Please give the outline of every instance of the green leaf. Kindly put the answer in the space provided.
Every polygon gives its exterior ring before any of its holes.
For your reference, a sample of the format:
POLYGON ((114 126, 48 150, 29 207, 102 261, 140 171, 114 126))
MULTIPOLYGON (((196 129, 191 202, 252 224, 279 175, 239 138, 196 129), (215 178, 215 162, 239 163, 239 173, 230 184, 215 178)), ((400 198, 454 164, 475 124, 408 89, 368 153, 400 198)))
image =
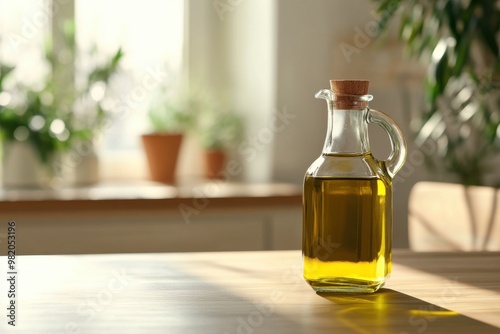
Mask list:
POLYGON ((482 1, 482 16, 479 20, 480 35, 492 53, 494 57, 499 57, 499 49, 496 37, 499 31, 498 30, 500 18, 499 17, 500 15, 498 9, 495 8, 495 2, 490 0, 490 1, 484 0, 486 1, 482 1), (497 10, 490 10, 494 8, 497 10))
POLYGON ((63 32, 66 43, 69 47, 74 46, 75 40, 76 30, 75 21, 72 19, 68 19, 70 20, 65 20, 63 24, 63 32))
POLYGON ((12 72, 15 68, 15 66, 9 66, 1 64, 0 65, 0 92, 3 91, 3 82, 12 72))
POLYGON ((448 1, 445 6, 444 8, 446 12, 448 21, 449 24, 448 24, 450 31, 455 39, 458 40, 459 38, 459 34, 457 30, 457 23, 458 11, 456 6, 457 6, 461 5, 452 1, 448 1))
POLYGON ((111 66, 112 68, 116 68, 118 65, 121 59, 123 58, 124 54, 122 48, 120 47, 117 51, 113 57, 111 61, 111 66))
MULTIPOLYGON (((434 98, 434 100, 437 99, 437 96, 442 94, 449 79, 448 49, 443 52, 441 57, 435 64, 435 70, 434 75, 437 89, 435 92, 438 94, 434 98)), ((434 59, 434 53, 433 56, 434 59)))
POLYGON ((377 12, 379 16, 378 25, 379 23, 379 32, 381 32, 385 29, 392 18, 400 6, 401 1, 403 0, 386 0, 381 2, 383 3, 378 7, 377 12))

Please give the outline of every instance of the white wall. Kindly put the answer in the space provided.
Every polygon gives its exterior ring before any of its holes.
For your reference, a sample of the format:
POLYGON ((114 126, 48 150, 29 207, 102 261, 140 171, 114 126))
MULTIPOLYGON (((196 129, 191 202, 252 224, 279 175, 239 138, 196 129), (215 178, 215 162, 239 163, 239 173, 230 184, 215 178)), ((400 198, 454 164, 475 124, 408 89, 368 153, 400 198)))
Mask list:
MULTIPOLYGON (((190 87, 216 97, 244 117, 246 124, 245 141, 235 149, 234 155, 243 167, 242 172, 232 176, 233 179, 243 179, 250 182, 270 182, 272 177, 273 138, 266 130, 272 116, 275 103, 275 46, 276 2, 267 0, 235 1, 220 0, 216 1, 190 0, 188 4, 189 25, 187 43, 187 73, 190 87)), ((194 173, 192 161, 194 154, 182 158, 181 164, 194 173)))
POLYGON ((230 74, 227 84, 227 90, 233 108, 245 116, 246 124, 246 138, 237 150, 245 166, 244 177, 249 182, 268 182, 272 180, 273 148, 274 133, 269 128, 275 105, 276 75, 276 2, 267 0, 249 0, 243 1, 221 22, 225 29, 228 61, 227 68, 230 74))

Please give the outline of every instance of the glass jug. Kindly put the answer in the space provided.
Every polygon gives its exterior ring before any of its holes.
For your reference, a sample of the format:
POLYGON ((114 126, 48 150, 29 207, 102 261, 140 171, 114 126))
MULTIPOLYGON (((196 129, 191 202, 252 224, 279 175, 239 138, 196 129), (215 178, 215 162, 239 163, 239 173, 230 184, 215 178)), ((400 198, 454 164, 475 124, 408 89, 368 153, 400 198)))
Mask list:
POLYGON ((304 278, 316 291, 373 293, 383 286, 391 271, 392 257, 392 179, 403 165, 406 157, 406 146, 404 138, 400 130, 392 119, 383 113, 369 108, 367 103, 373 99, 368 93, 369 81, 339 81, 331 80, 331 89, 324 89, 318 92, 315 97, 326 100, 328 105, 328 128, 325 142, 321 156, 310 166, 305 175, 303 195, 303 244, 304 278), (368 135, 368 123, 378 124, 388 133, 393 150, 387 160, 379 161, 371 155, 368 135))

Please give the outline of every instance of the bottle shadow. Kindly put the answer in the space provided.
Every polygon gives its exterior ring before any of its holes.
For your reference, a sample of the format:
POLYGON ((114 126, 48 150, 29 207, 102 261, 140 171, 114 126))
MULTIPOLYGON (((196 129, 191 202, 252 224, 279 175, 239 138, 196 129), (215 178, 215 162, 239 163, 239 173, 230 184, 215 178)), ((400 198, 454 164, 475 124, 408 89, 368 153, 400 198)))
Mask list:
POLYGON ((344 294, 317 292, 318 295, 334 303, 332 310, 333 319, 344 327, 349 328, 352 332, 361 334, 370 333, 396 333, 400 334, 421 333, 439 333, 448 332, 456 334, 461 333, 470 333, 476 331, 480 333, 500 333, 500 329, 456 312, 394 290, 384 288, 373 294, 344 294))

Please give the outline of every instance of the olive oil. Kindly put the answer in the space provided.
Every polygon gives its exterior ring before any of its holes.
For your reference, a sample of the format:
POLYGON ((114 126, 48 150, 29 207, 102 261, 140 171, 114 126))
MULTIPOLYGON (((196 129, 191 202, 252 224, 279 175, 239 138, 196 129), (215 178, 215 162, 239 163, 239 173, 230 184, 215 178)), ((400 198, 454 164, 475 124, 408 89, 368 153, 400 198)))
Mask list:
POLYGON ((303 248, 304 264, 304 278, 316 291, 363 292, 374 292, 380 288, 391 271, 392 227, 392 197, 391 182, 389 178, 341 178, 315 177, 306 175, 304 186, 303 248))
POLYGON ((406 144, 400 129, 389 116, 368 106, 373 97, 368 94, 369 81, 360 80, 330 80, 331 89, 322 89, 316 94, 316 98, 326 100, 328 109, 327 133, 321 155, 310 166, 305 173, 303 200, 303 250, 304 278, 316 292, 340 292, 369 293, 374 292, 384 285, 391 271, 392 261, 392 180, 403 165, 406 157, 406 144), (369 123, 380 125, 388 134, 392 150, 387 160, 379 160, 372 156, 370 148, 368 128, 369 123))

